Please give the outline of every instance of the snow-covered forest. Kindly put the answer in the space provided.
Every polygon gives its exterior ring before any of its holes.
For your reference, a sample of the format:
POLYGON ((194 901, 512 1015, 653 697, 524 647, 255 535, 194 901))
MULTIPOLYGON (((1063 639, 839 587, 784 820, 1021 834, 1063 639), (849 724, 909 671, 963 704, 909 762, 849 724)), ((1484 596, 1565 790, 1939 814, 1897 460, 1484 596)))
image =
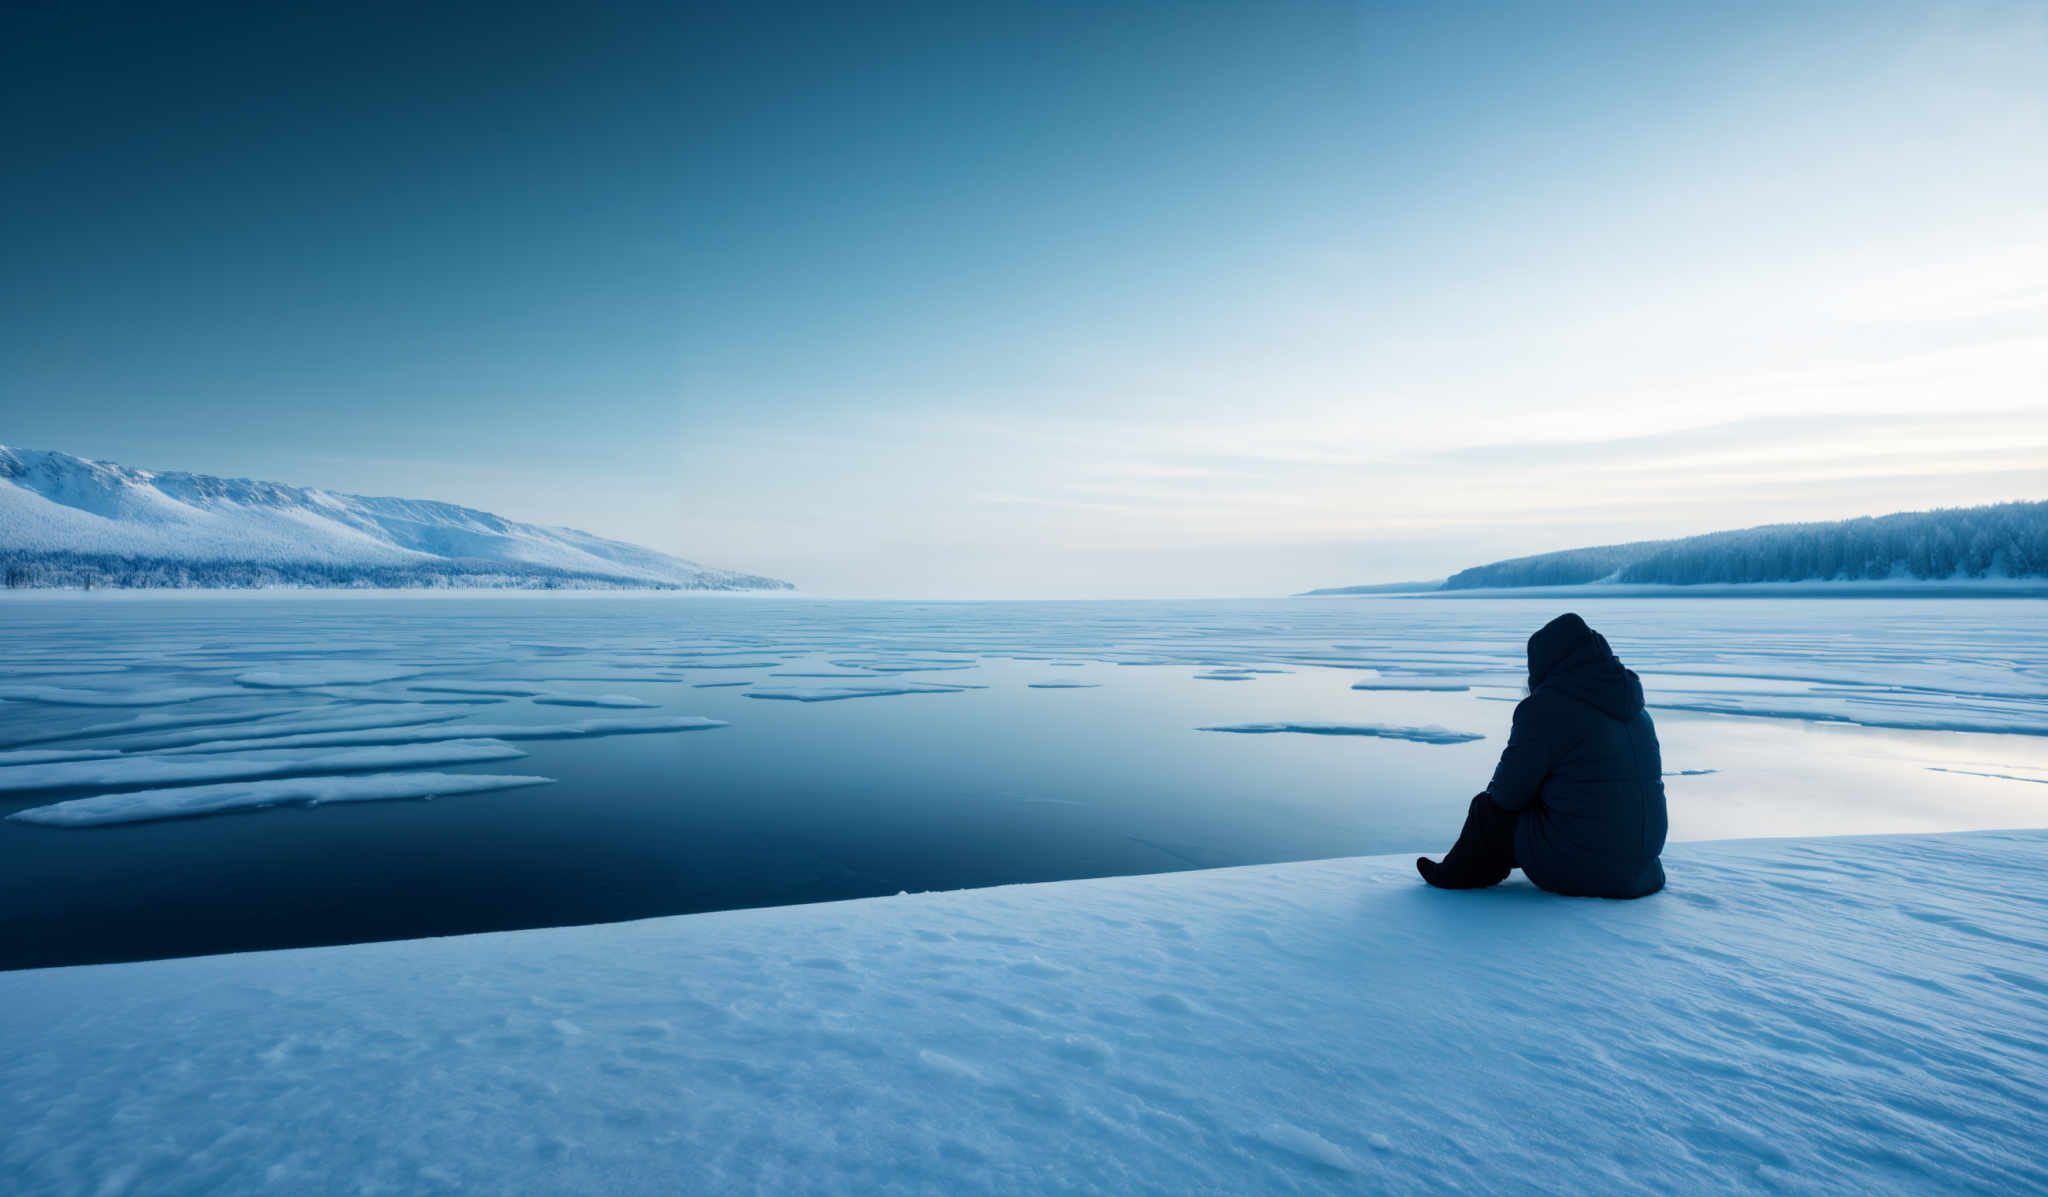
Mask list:
POLYGON ((1903 513, 1833 522, 1770 525, 1672 540, 1593 547, 1512 559, 1463 570, 1447 579, 1442 589, 1575 585, 1599 582, 1679 585, 1901 579, 1927 580, 2048 577, 2048 502, 2036 501, 1903 513))

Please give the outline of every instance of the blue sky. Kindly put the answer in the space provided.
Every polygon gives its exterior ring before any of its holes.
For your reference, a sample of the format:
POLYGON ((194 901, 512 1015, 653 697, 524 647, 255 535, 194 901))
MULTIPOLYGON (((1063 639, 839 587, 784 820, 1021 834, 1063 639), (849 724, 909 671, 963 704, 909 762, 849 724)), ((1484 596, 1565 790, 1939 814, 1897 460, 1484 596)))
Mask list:
POLYGON ((1219 4, 454 6, 78 5, 0 17, 10 169, 0 191, 0 442, 174 468, 466 503, 792 579, 817 592, 930 596, 1240 594, 1439 575, 1476 561, 1585 543, 2043 495, 2048 443, 2048 9, 2036 4, 1478 5, 1219 4))

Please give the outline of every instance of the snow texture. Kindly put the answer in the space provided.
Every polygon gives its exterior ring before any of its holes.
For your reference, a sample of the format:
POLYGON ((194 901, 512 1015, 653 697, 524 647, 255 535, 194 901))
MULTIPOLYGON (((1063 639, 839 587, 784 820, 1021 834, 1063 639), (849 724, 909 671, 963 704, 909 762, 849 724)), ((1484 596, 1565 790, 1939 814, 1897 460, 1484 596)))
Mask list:
POLYGON ((1404 726, 1384 724, 1310 722, 1271 722, 1207 726, 1198 730, 1244 734, 1264 734, 1291 733, 1330 736, 1358 736, 1394 739, 1433 744, 1452 744, 1482 740, 1484 736, 1474 733, 1453 731, 1436 725, 1420 726, 1404 726))
POLYGON ((1520 882, 1473 894, 1423 888, 1406 857, 1337 860, 717 913, 626 924, 0 974, 0 1004, 20 1033, 0 1041, 0 1175, 22 1196, 97 1192, 875 1192, 2015 1193, 2048 1191, 2048 1142, 2038 1120, 2048 1067, 2048 832, 1682 844, 1669 853, 1671 889, 1636 903, 1558 899, 1520 882))
POLYGON ((551 784, 553 778, 512 775, 422 773, 381 773, 362 776, 322 776, 144 790, 98 796, 20 810, 6 817, 11 820, 55 827, 75 828, 176 819, 278 806, 415 799, 551 784))
POLYGON ((273 755, 265 758, 123 755, 93 759, 0 765, 0 792, 95 786, 117 787, 279 777, 294 775, 486 762, 522 757, 527 754, 506 744, 489 739, 465 739, 425 745, 376 746, 313 754, 273 755))

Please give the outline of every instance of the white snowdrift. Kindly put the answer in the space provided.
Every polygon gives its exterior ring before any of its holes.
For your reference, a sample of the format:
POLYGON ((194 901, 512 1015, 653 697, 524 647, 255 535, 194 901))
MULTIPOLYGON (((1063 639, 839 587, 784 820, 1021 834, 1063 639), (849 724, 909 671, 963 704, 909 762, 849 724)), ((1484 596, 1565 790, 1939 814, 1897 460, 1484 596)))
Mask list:
POLYGON ((1520 883, 1466 895, 1422 888, 1406 858, 1328 861, 711 914, 619 925, 0 975, 0 1004, 20 1033, 0 1048, 0 1173, 17 1193, 91 1192, 125 1183, 158 1191, 819 1191, 2038 1192, 2048 1187, 2048 1146, 2037 1117, 2048 1070, 2048 832, 1681 844, 1668 855, 1671 890, 1634 904, 1553 898, 1520 883))

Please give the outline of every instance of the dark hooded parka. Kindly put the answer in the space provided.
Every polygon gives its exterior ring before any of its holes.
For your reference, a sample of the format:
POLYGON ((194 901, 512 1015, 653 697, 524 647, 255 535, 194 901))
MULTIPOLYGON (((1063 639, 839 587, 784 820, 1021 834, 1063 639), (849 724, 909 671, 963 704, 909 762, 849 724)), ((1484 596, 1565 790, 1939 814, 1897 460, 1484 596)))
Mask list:
POLYGON ((1498 805, 1521 813, 1516 829, 1516 861, 1535 885, 1565 895, 1635 898, 1658 891, 1666 882, 1659 858, 1668 828, 1658 741, 1638 677, 1617 659, 1606 640, 1574 613, 1549 622, 1527 641, 1530 695, 1516 706, 1510 737, 1487 791, 1498 805))

